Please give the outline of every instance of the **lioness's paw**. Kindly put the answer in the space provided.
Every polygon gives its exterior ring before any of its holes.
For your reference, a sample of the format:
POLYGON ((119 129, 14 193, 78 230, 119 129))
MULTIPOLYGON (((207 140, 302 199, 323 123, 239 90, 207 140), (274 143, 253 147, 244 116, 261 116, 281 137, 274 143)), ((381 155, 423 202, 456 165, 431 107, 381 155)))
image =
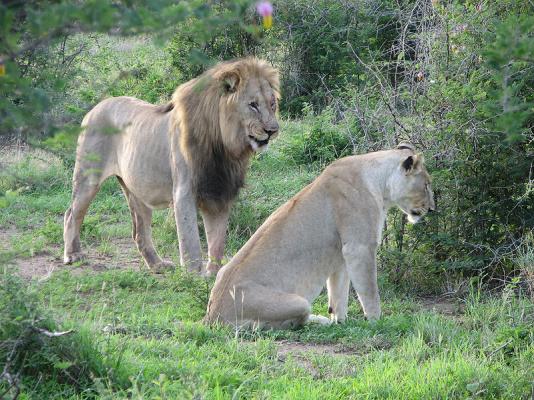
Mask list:
POLYGON ((344 323, 345 319, 345 317, 338 316, 337 314, 332 314, 331 313, 330 318, 331 323, 337 324, 341 324, 344 323))
POLYGON ((67 264, 72 264, 79 261, 83 261, 85 258, 84 254, 79 252, 75 253, 74 253, 67 255, 64 256, 64 261, 63 259, 64 264, 69 265, 67 264))
POLYGON ((162 260, 162 261, 155 264, 149 267, 150 271, 153 273, 159 274, 164 273, 164 272, 173 270, 175 267, 174 263, 169 261, 162 260))
POLYGON ((324 325, 329 325, 333 322, 328 318, 323 316, 318 315, 310 314, 308 318, 307 323, 314 323, 324 325))

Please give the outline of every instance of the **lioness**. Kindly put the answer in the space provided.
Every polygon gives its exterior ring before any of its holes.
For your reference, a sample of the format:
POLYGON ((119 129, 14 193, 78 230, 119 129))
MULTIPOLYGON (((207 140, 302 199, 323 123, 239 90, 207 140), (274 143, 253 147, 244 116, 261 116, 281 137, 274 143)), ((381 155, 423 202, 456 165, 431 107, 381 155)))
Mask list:
POLYGON ((218 271, 223 253, 230 207, 243 184, 250 157, 256 151, 266 148, 270 140, 277 135, 279 128, 275 113, 279 96, 279 83, 278 72, 264 61, 250 58, 222 63, 210 69, 200 76, 178 87, 169 103, 163 106, 156 106, 131 97, 109 98, 96 105, 82 121, 83 132, 79 136, 73 180, 72 203, 64 217, 64 263, 71 263, 82 258, 80 243, 80 228, 89 205, 105 179, 111 176, 118 178, 130 208, 133 224, 133 237, 148 267, 156 273, 173 265, 162 260, 154 248, 151 235, 152 210, 173 206, 178 232, 181 263, 191 270, 200 271, 202 263, 197 218, 197 206, 201 210, 208 243, 208 272, 214 273, 218 271))
POLYGON ((423 165, 422 155, 416 155, 411 144, 401 144, 396 149, 343 158, 333 163, 314 181, 270 216, 229 263, 220 270, 210 296, 205 321, 209 323, 219 322, 239 327, 248 326, 282 329, 298 326, 310 321, 328 323, 329 318, 310 315, 311 303, 319 294, 326 281, 331 321, 340 322, 346 320, 350 278, 367 318, 380 318, 381 312, 377 283, 376 254, 388 208, 396 204, 407 216, 410 222, 415 223, 426 213, 435 208, 429 176, 423 165))

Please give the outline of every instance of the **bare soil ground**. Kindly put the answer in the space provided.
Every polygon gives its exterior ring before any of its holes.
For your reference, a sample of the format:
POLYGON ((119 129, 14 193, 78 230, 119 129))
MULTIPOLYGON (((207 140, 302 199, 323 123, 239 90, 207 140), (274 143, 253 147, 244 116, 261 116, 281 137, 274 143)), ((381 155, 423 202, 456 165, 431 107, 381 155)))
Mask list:
MULTIPOLYGON (((60 256, 62 250, 58 247, 53 247, 46 251, 41 251, 34 254, 30 257, 15 257, 12 261, 13 266, 18 274, 25 279, 30 280, 46 280, 55 272, 68 270, 75 274, 82 274, 87 271, 96 272, 100 272, 115 269, 137 269, 145 267, 141 259, 131 238, 113 238, 112 242, 113 250, 113 254, 104 254, 99 252, 97 248, 91 247, 85 248, 86 259, 82 262, 71 265, 64 265, 60 256)), ((11 236, 17 233, 15 230, 0 230, 0 251, 7 251, 11 236)))
POLYGON ((355 355, 359 353, 356 349, 340 344, 322 344, 314 343, 294 342, 282 340, 277 343, 277 356, 280 361, 285 361, 288 355, 297 356, 303 356, 310 353, 317 355, 355 355))

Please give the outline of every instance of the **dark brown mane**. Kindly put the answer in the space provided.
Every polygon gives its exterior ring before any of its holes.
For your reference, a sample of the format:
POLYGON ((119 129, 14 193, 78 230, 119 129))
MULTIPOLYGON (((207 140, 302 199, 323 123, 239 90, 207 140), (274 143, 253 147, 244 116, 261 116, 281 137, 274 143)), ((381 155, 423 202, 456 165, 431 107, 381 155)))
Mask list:
POLYGON ((246 172, 249 162, 249 157, 236 159, 228 155, 221 144, 213 146, 207 149, 194 141, 189 141, 190 151, 196 156, 192 158, 193 164, 192 170, 197 172, 193 174, 193 189, 197 198, 197 203, 200 208, 214 212, 220 211, 230 205, 237 195, 239 191, 244 185, 246 172))

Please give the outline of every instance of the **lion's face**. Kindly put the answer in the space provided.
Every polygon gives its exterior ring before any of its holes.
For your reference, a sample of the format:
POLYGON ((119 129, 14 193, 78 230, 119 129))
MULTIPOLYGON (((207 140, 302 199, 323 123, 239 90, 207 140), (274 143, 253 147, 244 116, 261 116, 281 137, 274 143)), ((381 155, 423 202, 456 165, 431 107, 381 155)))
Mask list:
POLYGON ((270 84, 268 80, 260 76, 251 77, 244 82, 241 78, 230 75, 225 78, 227 96, 222 96, 220 105, 221 129, 223 139, 227 148, 238 154, 244 151, 260 151, 266 149, 270 140, 278 136, 279 126, 276 116, 277 104, 277 94, 270 84))
POLYGON ((422 156, 418 155, 408 157, 402 161, 399 173, 400 178, 395 186, 395 202, 400 209, 407 215, 410 223, 417 223, 428 211, 434 211, 435 207, 430 177, 423 164, 422 156))

